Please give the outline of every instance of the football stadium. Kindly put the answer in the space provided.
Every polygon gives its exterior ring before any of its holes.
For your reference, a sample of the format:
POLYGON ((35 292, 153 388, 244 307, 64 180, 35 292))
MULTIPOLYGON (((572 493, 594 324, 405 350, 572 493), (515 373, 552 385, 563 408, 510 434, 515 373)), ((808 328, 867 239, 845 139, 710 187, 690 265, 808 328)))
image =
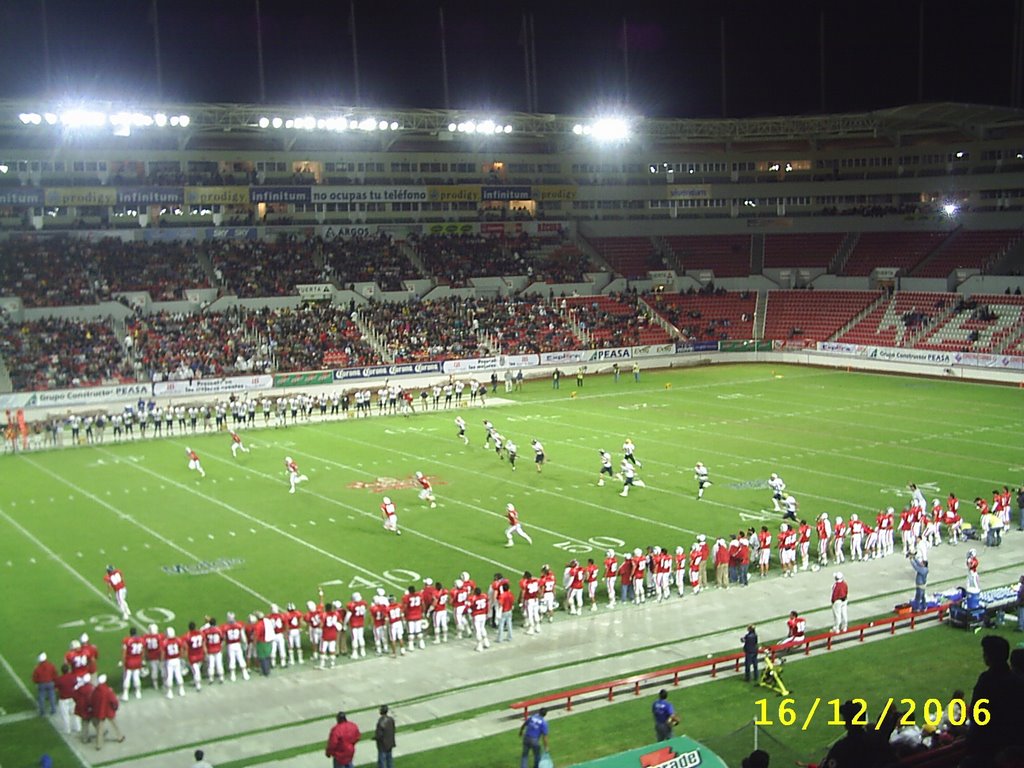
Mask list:
MULTIPOLYGON (((351 104, 53 96, 0 98, 0 405, 5 413, 0 479, 0 567, 8 596, 0 605, 0 764, 100 767, 369 765, 474 768, 521 766, 1007 766, 1023 765, 1024 617, 1024 215, 1024 12, 1015 2, 1010 104, 933 101, 786 116, 646 117, 626 106, 563 114, 539 111, 533 12, 520 19, 527 109, 453 108, 436 108, 372 108, 359 97, 355 2, 347 9, 357 95, 351 104)), ((727 73, 722 20, 722 110, 727 73)))

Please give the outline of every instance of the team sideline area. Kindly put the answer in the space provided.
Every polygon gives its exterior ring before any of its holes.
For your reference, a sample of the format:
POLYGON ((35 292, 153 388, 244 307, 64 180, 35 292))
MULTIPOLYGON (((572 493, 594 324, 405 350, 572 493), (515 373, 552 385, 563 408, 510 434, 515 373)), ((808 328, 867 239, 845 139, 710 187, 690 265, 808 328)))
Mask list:
MULTIPOLYGON (((516 753, 514 701, 736 649, 747 624, 755 623, 763 646, 793 636, 792 610, 808 633, 833 627, 830 593, 839 570, 850 587, 849 624, 885 614, 913 597, 915 573, 903 551, 931 565, 928 594, 970 583, 972 548, 982 589, 1015 583, 1020 555, 1017 511, 1004 506, 1024 467, 1016 389, 931 379, 901 378, 783 365, 722 365, 562 380, 535 379, 464 406, 423 410, 358 418, 326 415, 255 428, 228 423, 151 438, 77 445, 4 457, 0 549, 11 591, 0 612, 9 623, 28 613, 43 617, 0 639, 10 674, 0 677, 0 706, 13 715, 32 711, 29 674, 37 654, 78 659, 71 641, 96 645, 95 674, 106 674, 119 695, 128 633, 164 635, 160 670, 166 669, 168 627, 188 639, 190 623, 230 635, 231 612, 249 636, 248 680, 207 668, 224 651, 201 634, 194 658, 203 677, 157 690, 152 674, 129 686, 118 713, 124 743, 66 741, 89 764, 156 766, 185 760, 197 745, 223 763, 299 766, 321 754, 327 714, 345 708, 364 731, 371 731, 377 705, 389 702, 400 722, 398 759, 412 761, 453 743, 503 733, 516 753), (513 595, 511 641, 501 642, 489 619, 491 585, 505 578, 513 595), (258 652, 279 614, 286 650, 263 676, 258 652), (340 628, 334 646, 310 645, 310 613, 340 628), (715 569, 718 539, 738 561, 720 586, 715 569), (289 603, 302 613, 295 656, 287 654, 289 603), (384 608, 380 636, 373 629, 376 604, 393 596, 396 613, 384 608), (894 507, 892 551, 880 535, 888 507, 894 507), (1000 540, 976 538, 994 527, 993 518, 1006 530, 1000 540), (792 543, 795 565, 783 579, 781 561, 792 543), (822 515, 829 525, 823 555, 817 552, 822 515), (758 546, 767 553, 765 575, 758 575, 758 546), (540 594, 535 615, 528 606, 534 582, 540 594), (476 611, 471 583, 479 585, 484 598, 476 611), (117 607, 114 588, 124 583, 126 601, 117 607), (414 634, 427 618, 423 642, 414 634)), ((703 706, 730 680, 673 693, 689 735, 713 741, 747 724, 766 689, 743 689, 744 712, 723 723, 703 706)), ((936 676, 933 688, 905 688, 909 695, 947 700, 953 686, 970 686, 980 666, 975 635, 940 626, 919 632, 950 634, 949 649, 964 656, 965 675, 936 676)), ((837 734, 825 725, 791 749, 803 759, 819 758, 837 734)), ((52 732, 15 740, 21 757, 58 749, 59 716, 52 732)), ((588 727, 585 720, 557 717, 552 732, 588 727)), ((844 698, 904 693, 852 687, 844 698)), ((0 727, 21 734, 26 722, 15 717, 0 727)), ((373 744, 362 744, 356 762, 370 759, 373 744)), ((582 748, 570 761, 599 756, 582 748)), ((190 667, 186 639, 180 665, 190 667)), ((634 727, 649 729, 649 712, 634 727)), ((885 640, 869 645, 885 655, 885 640)))

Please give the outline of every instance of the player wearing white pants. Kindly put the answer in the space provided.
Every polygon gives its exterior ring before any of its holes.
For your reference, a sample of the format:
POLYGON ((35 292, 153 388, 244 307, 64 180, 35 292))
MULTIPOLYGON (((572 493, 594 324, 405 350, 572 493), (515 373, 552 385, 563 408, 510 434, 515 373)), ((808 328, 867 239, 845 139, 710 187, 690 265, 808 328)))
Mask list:
POLYGON ((208 653, 207 658, 207 679, 211 684, 214 680, 215 676, 223 683, 225 675, 224 676, 223 654, 218 652, 216 653, 208 653))
POLYGON ((487 631, 486 621, 487 617, 486 613, 473 614, 473 619, 474 633, 477 643, 475 650, 481 651, 485 648, 490 648, 490 644, 487 631))
POLYGON ((448 637, 449 619, 449 612, 445 609, 435 609, 433 616, 434 638, 434 644, 438 644, 442 642, 447 642, 448 637))
POLYGON ((129 690, 133 687, 135 688, 136 698, 141 698, 141 670, 137 668, 131 669, 126 668, 123 675, 122 698, 124 701, 128 701, 129 690))
POLYGON ((243 646, 241 642, 229 642, 227 645, 228 659, 228 667, 230 679, 235 682, 236 676, 236 669, 241 671, 244 680, 249 680, 249 674, 243 651, 243 646))
MULTIPOLYGON (((172 658, 167 658, 165 662, 164 678, 168 698, 173 698, 173 688, 176 684, 179 689, 179 695, 183 697, 185 692, 184 688, 181 661, 180 656, 172 658)), ((173 628, 168 628, 165 633, 167 639, 166 643, 177 642, 180 649, 181 643, 175 637, 175 632, 173 628)))
POLYGON ((683 597, 685 594, 685 587, 687 576, 687 561, 684 548, 681 546, 677 546, 673 560, 674 576, 674 582, 678 596, 683 597))
POLYGON ((275 604, 271 604, 271 616, 274 632, 272 637, 268 636, 267 640, 270 642, 271 660, 272 666, 277 666, 279 660, 282 667, 287 667, 287 659, 286 638, 284 620, 280 607, 275 604))
POLYGON ((847 606, 848 598, 848 587, 841 572, 834 573, 834 584, 832 589, 831 598, 833 617, 834 621, 832 629, 832 632, 837 632, 846 631, 848 624, 847 606))

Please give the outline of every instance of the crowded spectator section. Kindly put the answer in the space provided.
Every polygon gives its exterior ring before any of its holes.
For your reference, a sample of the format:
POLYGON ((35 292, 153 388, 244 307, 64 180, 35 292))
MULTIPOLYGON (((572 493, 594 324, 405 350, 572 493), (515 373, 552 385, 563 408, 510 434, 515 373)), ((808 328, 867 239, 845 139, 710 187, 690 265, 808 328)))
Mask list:
POLYGON ((578 334, 589 348, 610 348, 667 343, 673 340, 667 331, 650 317, 650 311, 635 295, 619 294, 611 296, 593 296, 568 298, 562 301, 561 306, 567 312, 578 334))

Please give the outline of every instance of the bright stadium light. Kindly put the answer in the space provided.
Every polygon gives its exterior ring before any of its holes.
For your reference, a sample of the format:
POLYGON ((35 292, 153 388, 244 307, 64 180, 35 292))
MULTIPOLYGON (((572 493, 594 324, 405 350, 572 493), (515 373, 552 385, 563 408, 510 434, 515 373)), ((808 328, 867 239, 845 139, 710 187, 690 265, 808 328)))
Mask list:
POLYGON ((376 130, 378 124, 375 118, 371 117, 367 117, 357 123, 358 129, 369 132, 376 130))
POLYGON ((190 116, 186 115, 179 115, 179 125, 184 128, 190 125, 191 120, 190 116))
POLYGON ((572 130, 575 135, 583 135, 583 124, 575 124, 572 130))
POLYGON ((92 110, 78 109, 71 109, 60 113, 60 123, 65 127, 73 129, 87 127, 102 127, 107 121, 107 115, 102 112, 92 110))
POLYGON ((160 113, 156 113, 154 116, 154 123, 159 127, 165 127, 168 122, 168 118, 166 114, 160 113))
POLYGON ((295 120, 290 118, 286 120, 284 125, 286 129, 291 129, 295 127, 295 120))
POLYGON ((449 123, 448 126, 448 131, 450 132, 454 132, 458 129, 456 128, 458 127, 456 123, 449 123))
POLYGON ((283 126, 283 122, 282 118, 278 117, 274 117, 271 122, 273 128, 279 129, 283 126))
POLYGON ((9 166, 6 164, 0 164, 0 174, 7 174, 9 170, 9 166))
POLYGON ((58 116, 54 113, 50 112, 46 112, 43 116, 45 121, 48 125, 55 125, 58 121, 58 116))
POLYGON ((951 202, 947 202, 942 205, 942 211, 946 216, 951 218, 955 216, 958 212, 959 208, 956 204, 951 202))
POLYGON ((603 118, 598 120, 591 126, 592 130, 592 135, 599 141, 620 141, 627 140, 630 135, 630 130, 629 125, 626 120, 619 118, 603 118))
POLYGON ((398 122, 396 121, 392 121, 389 125, 389 129, 393 131, 394 131, 398 130, 400 126, 398 122))
POLYGON ((513 126, 510 124, 506 124, 503 128, 503 133, 506 134, 511 134, 513 131, 513 126))
POLYGON ((259 118, 258 123, 259 127, 264 129, 270 126, 270 119, 264 116, 264 117, 259 118))
POLYGON ((388 129, 389 123, 385 120, 381 120, 378 124, 378 129, 383 131, 388 129))

